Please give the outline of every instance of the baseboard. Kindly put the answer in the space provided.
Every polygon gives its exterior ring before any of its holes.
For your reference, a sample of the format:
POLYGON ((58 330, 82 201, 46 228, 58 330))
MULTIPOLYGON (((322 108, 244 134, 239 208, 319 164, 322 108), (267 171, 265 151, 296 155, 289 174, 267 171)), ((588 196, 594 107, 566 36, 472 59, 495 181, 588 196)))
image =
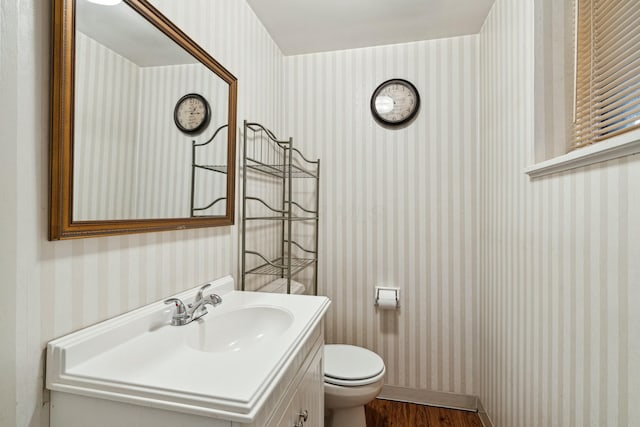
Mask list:
POLYGON ((482 423, 483 427, 493 427, 493 424, 491 420, 483 406, 481 400, 478 398, 477 402, 478 406, 478 414, 482 423))
POLYGON ((478 412, 478 405, 479 401, 476 396, 452 393, 439 392, 435 391, 421 390, 385 385, 381 393, 378 397, 380 399, 397 401, 420 404, 426 405, 474 412, 478 412))

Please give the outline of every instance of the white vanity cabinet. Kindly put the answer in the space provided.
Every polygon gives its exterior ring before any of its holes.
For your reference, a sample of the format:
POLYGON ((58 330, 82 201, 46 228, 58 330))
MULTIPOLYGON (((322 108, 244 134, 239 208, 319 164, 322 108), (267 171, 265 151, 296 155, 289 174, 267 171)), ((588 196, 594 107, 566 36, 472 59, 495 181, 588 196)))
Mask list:
MULTIPOLYGON (((51 391, 50 427, 129 427, 323 427, 324 417, 323 347, 324 339, 323 317, 330 303, 328 298, 231 291, 223 294, 223 303, 204 317, 200 324, 167 327, 166 306, 160 302, 50 342, 47 351, 47 386, 51 391), (217 347, 203 347, 201 333, 215 333, 217 338, 223 337, 222 330, 238 331, 241 338, 245 327, 252 331, 255 324, 272 334, 268 342, 245 341, 245 347, 235 351, 222 351, 217 347), (262 324, 269 324, 269 319, 251 319, 239 327, 239 316, 253 316, 277 313, 275 327, 289 321, 275 333, 262 324), (235 327, 228 319, 235 319, 235 327)), ((177 295, 185 302, 194 292, 177 295)))
POLYGON ((67 393, 51 391, 51 427, 111 427, 115 426, 158 427, 324 427, 324 390, 322 357, 323 353, 323 328, 319 326, 310 338, 312 342, 308 342, 294 359, 291 367, 283 376, 281 381, 265 400, 265 404, 253 422, 233 421, 159 409, 155 408, 67 393), (299 417, 304 412, 307 416, 305 421, 299 417))
POLYGON ((324 395, 323 368, 322 359, 323 349, 319 348, 313 356, 309 364, 296 387, 292 388, 292 392, 287 394, 279 408, 272 414, 271 419, 265 426, 272 427, 323 427, 324 411, 324 395))

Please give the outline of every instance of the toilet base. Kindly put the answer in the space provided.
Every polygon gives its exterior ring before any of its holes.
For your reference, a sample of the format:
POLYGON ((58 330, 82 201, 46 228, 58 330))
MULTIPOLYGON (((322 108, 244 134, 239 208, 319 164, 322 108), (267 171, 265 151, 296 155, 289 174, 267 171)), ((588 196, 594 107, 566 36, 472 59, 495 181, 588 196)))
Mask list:
POLYGON ((326 413, 325 427, 366 427, 365 409, 365 405, 377 397, 383 388, 383 379, 371 384, 355 387, 346 387, 333 385, 325 382, 325 415, 326 413))
POLYGON ((326 418, 325 419, 325 427, 366 427, 366 419, 364 406, 358 406, 354 407, 329 410, 326 418))

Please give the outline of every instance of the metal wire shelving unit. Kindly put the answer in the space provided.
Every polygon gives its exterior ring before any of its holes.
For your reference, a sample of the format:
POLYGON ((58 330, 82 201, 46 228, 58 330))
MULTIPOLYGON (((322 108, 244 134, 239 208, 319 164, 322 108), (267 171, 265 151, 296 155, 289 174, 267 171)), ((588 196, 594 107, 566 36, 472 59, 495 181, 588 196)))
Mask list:
POLYGON ((228 171, 227 165, 210 165, 197 163, 197 152, 199 148, 204 147, 212 143, 220 132, 228 127, 228 123, 218 127, 210 138, 204 142, 200 143, 192 140, 192 157, 191 180, 190 209, 190 213, 191 217, 204 216, 208 216, 203 213, 212 208, 218 203, 222 201, 226 201, 226 197, 220 197, 214 200, 210 203, 204 206, 197 207, 195 199, 196 189, 197 184, 196 175, 196 170, 204 170, 227 175, 228 171))
POLYGON ((279 140, 274 133, 259 123, 252 123, 245 120, 244 125, 242 164, 243 169, 242 184, 241 289, 246 290, 247 275, 268 275, 287 280, 286 292, 291 294, 291 282, 293 277, 313 265, 313 294, 317 296, 319 201, 320 160, 309 160, 297 149, 293 147, 293 139, 279 140), (278 253, 276 257, 270 257, 256 250, 247 249, 248 226, 249 222, 274 223, 279 228, 278 253), (277 203, 269 203, 262 197, 247 194, 249 176, 250 172, 270 177, 278 187, 279 199, 277 203), (312 180, 314 206, 310 207, 294 199, 294 180, 307 179, 312 180), (313 224, 313 234, 302 244, 297 241, 293 226, 295 222, 313 224))

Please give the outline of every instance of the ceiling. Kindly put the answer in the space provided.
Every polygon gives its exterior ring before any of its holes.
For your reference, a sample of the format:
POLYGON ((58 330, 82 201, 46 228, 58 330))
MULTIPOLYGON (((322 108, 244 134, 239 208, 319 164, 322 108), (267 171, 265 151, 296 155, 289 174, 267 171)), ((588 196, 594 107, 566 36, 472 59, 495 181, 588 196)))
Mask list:
POLYGON ((174 42, 126 4, 120 3, 114 6, 104 6, 84 0, 77 0, 76 5, 76 29, 106 47, 131 61, 140 67, 162 66, 197 63, 198 61, 185 50, 174 42))
POLYGON ((292 0, 247 0, 251 7, 285 55, 292 55, 408 42, 465 35, 478 33, 495 0, 292 0))

